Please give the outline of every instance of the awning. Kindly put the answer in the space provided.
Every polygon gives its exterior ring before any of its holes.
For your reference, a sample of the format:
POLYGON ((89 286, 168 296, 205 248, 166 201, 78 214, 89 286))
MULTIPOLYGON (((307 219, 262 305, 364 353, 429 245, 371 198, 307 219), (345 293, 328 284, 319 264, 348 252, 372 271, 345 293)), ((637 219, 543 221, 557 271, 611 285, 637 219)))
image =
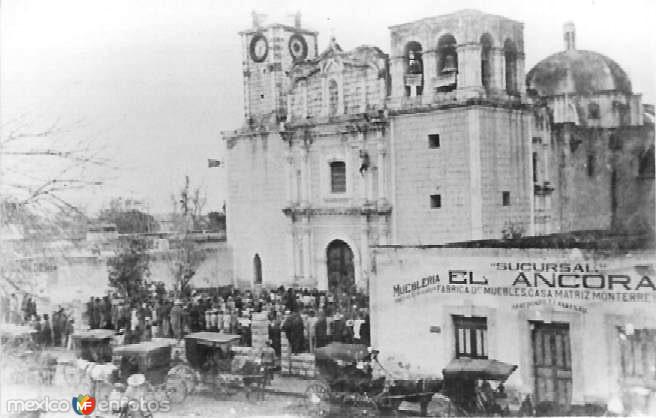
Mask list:
POLYGON ((472 379, 493 380, 505 381, 514 371, 518 366, 492 359, 474 359, 462 358, 452 360, 447 367, 443 369, 443 375, 445 379, 449 377, 472 379))

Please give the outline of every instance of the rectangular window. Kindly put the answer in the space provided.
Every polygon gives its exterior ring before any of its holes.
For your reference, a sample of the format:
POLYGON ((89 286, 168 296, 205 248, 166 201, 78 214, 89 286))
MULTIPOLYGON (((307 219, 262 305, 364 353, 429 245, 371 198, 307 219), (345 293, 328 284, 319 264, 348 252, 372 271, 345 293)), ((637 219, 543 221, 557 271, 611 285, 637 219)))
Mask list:
POLYGON ((588 118, 591 119, 600 119, 600 109, 599 104, 594 102, 590 102, 588 105, 588 118))
POLYGON ((455 334, 455 346, 456 358, 462 358, 462 357, 483 359, 487 359, 487 318, 483 317, 466 317, 454 314, 453 319, 455 334))
POLYGON ((587 160, 587 173, 588 177, 593 177, 595 172, 595 158, 593 154, 589 154, 587 160))
POLYGON ((510 206, 510 192, 508 191, 503 191, 502 194, 502 205, 505 206, 510 206))
POLYGON ((334 161, 330 163, 331 193, 346 193, 346 176, 345 163, 342 161, 334 161))
POLYGON ((533 152, 532 155, 532 162, 533 178, 533 182, 536 183, 538 182, 538 169, 537 165, 538 161, 538 157, 537 152, 533 152))
POLYGON ((441 208, 441 195, 437 194, 430 196, 430 202, 431 208, 441 208))
POLYGON ((630 334, 622 328, 618 328, 620 345, 620 355, 621 373, 623 378, 637 378, 651 380, 656 379, 656 345, 653 343, 656 339, 656 330, 652 329, 636 329, 630 334))
POLYGON ((429 148, 439 148, 440 146, 440 135, 438 134, 429 134, 428 136, 429 144, 429 148))

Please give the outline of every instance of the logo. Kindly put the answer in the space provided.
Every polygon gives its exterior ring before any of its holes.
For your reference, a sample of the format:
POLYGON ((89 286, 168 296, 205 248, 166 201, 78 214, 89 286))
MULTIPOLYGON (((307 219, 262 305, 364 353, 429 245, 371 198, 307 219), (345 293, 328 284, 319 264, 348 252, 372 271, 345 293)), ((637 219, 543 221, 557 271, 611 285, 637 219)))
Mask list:
POLYGON ((73 409, 77 415, 90 415, 94 411, 96 404, 95 398, 88 395, 80 395, 72 398, 72 403, 73 409))

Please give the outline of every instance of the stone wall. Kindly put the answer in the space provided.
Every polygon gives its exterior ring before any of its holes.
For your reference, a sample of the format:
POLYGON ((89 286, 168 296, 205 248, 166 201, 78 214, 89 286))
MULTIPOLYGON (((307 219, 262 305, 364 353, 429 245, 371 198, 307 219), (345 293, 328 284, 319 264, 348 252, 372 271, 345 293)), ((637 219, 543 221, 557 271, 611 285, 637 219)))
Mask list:
POLYGON ((396 116, 392 123, 392 156, 394 167, 394 194, 392 203, 396 244, 432 244, 486 238, 499 238, 506 222, 518 223, 527 231, 530 220, 530 161, 528 116, 518 111, 480 106, 469 106, 396 116), (429 148, 428 134, 440 134, 440 148, 429 148), (430 197, 433 193, 441 196, 441 208, 431 208, 430 197), (510 191, 510 206, 502 207, 502 191, 510 191))
POLYGON ((238 283, 251 284, 254 276, 253 259, 257 253, 261 257, 263 284, 279 285, 289 280, 288 260, 290 243, 284 238, 289 236, 289 221, 281 211, 286 205, 284 143, 277 133, 270 134, 238 135, 228 140, 227 169, 228 179, 227 220, 227 239, 234 252, 234 269, 235 279, 238 283))
POLYGON ((482 238, 499 238, 503 229, 511 225, 521 230, 525 236, 530 233, 531 213, 531 201, 533 194, 530 142, 530 115, 524 111, 499 108, 481 107, 479 111, 480 158, 481 164, 482 238), (508 206, 503 206, 502 191, 510 192, 510 201, 508 206))

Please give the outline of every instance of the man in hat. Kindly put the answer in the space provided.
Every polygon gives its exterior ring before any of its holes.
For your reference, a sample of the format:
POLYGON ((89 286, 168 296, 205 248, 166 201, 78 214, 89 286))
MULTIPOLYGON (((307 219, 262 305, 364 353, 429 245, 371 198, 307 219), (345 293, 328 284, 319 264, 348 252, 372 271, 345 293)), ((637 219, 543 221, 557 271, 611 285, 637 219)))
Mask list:
POLYGON ((52 338, 51 327, 48 314, 44 314, 43 317, 43 321, 41 333, 42 344, 45 346, 50 346, 52 343, 52 338))
POLYGON ((183 321, 183 317, 182 300, 176 299, 170 313, 170 322, 174 337, 179 340, 182 338, 183 326, 182 319, 183 321))

